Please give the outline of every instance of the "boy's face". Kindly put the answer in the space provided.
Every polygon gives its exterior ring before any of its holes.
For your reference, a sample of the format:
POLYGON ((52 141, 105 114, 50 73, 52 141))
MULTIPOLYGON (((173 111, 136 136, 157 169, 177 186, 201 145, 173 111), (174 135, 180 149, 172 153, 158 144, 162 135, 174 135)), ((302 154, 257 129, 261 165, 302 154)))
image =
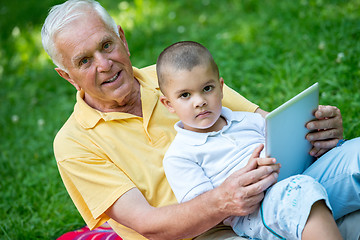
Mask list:
POLYGON ((220 117, 222 105, 223 89, 223 84, 224 82, 222 78, 218 79, 217 75, 210 66, 201 65, 194 67, 191 71, 185 70, 174 70, 170 67, 166 67, 166 71, 164 76, 167 80, 164 86, 164 93, 166 96, 161 97, 161 101, 172 113, 176 113, 184 124, 184 128, 196 132, 204 132, 217 131, 218 126, 220 123, 220 117))

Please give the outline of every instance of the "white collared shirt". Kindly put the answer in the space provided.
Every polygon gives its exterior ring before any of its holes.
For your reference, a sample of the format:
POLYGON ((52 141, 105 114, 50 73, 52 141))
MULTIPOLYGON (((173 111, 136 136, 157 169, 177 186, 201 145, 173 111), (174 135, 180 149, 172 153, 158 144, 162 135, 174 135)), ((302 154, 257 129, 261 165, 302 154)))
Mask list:
POLYGON ((204 192, 219 186, 227 177, 237 170, 245 166, 254 150, 257 147, 265 142, 265 121, 261 114, 245 112, 234 112, 227 108, 223 107, 221 115, 226 119, 227 125, 217 132, 201 133, 185 130, 181 121, 175 124, 177 134, 166 154, 163 162, 166 175, 176 197, 179 202, 184 202, 189 200, 204 192))

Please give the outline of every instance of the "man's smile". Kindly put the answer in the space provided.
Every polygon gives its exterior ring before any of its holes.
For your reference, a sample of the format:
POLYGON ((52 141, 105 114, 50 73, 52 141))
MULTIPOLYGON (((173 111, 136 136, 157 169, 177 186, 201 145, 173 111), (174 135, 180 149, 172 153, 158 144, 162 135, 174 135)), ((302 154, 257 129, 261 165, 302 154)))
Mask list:
POLYGON ((114 82, 119 76, 121 72, 122 71, 118 72, 113 76, 113 77, 108 80, 103 82, 102 85, 104 84, 108 84, 114 82))

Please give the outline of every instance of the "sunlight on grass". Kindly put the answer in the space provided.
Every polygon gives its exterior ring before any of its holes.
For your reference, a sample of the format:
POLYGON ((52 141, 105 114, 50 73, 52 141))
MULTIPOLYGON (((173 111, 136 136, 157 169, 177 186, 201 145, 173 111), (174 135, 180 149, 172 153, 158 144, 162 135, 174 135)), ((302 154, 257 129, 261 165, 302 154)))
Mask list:
POLYGON ((146 31, 153 31, 160 28, 162 24, 163 20, 159 22, 159 16, 163 17, 166 10, 166 4, 161 4, 161 2, 147 1, 140 0, 136 0, 132 2, 126 1, 122 1, 118 3, 118 11, 111 11, 112 15, 114 19, 120 26, 128 32, 132 32, 136 24, 138 26, 144 24, 149 27, 146 31))

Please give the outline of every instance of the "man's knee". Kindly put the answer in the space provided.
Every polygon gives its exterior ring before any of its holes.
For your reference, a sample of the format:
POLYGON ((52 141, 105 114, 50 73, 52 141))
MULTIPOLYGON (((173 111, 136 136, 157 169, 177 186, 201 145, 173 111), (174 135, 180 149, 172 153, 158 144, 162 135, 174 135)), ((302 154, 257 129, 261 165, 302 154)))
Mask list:
POLYGON ((360 138, 357 138, 346 141, 343 145, 342 145, 338 148, 341 148, 342 153, 345 159, 344 160, 348 161, 351 170, 355 172, 353 173, 359 173, 360 163, 360 138))
POLYGON ((346 151, 353 154, 358 156, 359 158, 360 152, 360 137, 358 138, 356 138, 349 140, 346 141, 339 147, 342 148, 346 151))

